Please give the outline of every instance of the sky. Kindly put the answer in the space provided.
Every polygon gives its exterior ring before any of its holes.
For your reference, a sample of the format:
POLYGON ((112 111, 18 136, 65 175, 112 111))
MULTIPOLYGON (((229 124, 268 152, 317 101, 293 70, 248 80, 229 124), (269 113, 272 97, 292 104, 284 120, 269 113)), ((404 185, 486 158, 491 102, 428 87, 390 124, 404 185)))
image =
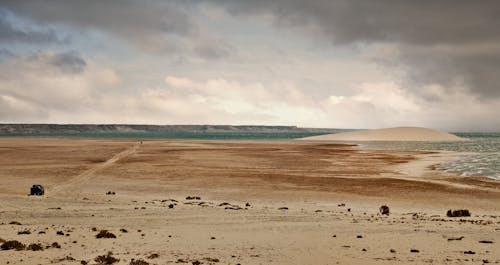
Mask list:
POLYGON ((176 0, 166 1, 140 0, 70 0, 32 1, 0 0, 0 123, 72 123, 288 125, 327 128, 377 128, 403 126, 419 126, 451 131, 500 131, 500 1, 436 0, 432 1, 300 0, 176 0))

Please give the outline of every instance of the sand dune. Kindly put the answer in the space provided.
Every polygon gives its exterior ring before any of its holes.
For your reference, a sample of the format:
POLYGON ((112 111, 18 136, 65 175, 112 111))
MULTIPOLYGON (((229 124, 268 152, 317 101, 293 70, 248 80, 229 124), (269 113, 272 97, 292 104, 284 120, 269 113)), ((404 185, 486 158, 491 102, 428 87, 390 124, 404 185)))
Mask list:
POLYGON ((465 139, 452 134, 427 128, 415 127, 397 127, 395 128, 390 128, 371 130, 363 130, 350 132, 331 134, 302 138, 299 140, 320 140, 343 141, 464 141, 465 139))

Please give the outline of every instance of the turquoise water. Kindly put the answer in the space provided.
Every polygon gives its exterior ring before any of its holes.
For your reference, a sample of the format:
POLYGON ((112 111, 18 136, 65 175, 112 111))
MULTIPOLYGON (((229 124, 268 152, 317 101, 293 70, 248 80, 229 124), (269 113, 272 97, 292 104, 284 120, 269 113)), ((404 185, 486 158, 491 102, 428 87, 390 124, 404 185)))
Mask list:
POLYGON ((441 165, 439 168, 447 172, 451 172, 458 173, 464 176, 484 176, 500 180, 500 133, 453 133, 461 137, 469 139, 468 141, 458 142, 369 142, 361 146, 372 149, 407 150, 437 150, 452 151, 468 153, 460 156, 457 160, 441 165))
POLYGON ((113 138, 136 139, 187 139, 210 140, 283 140, 299 138, 324 134, 324 132, 224 132, 184 131, 164 131, 160 132, 106 132, 92 133, 88 132, 80 133, 37 133, 13 134, 13 133, 1 135, 0 137, 58 137, 81 138, 113 138))

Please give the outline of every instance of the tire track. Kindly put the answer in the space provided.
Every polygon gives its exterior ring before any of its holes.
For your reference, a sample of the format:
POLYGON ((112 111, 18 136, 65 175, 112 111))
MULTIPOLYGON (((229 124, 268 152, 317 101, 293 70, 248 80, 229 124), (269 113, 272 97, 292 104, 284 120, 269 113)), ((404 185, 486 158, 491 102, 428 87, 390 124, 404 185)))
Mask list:
POLYGON ((50 190, 50 195, 57 195, 73 186, 84 183, 91 179, 95 173, 111 166, 121 159, 136 153, 140 145, 138 142, 131 147, 115 155, 109 159, 87 170, 72 178, 65 182, 55 186, 50 190))

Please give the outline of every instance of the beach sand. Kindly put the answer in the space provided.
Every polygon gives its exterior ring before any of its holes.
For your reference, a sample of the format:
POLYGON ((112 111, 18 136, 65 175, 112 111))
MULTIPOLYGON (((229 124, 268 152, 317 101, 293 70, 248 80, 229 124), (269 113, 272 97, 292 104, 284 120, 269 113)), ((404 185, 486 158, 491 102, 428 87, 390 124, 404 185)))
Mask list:
POLYGON ((132 259, 145 261, 150 264, 414 264, 435 263, 439 264, 500 263, 500 183, 480 178, 465 178, 433 170, 433 165, 453 158, 454 153, 362 150, 355 146, 320 142, 316 143, 299 141, 253 142, 159 140, 151 141, 70 139, 40 138, 0 138, 0 239, 17 240, 24 244, 40 243, 44 251, 20 250, 0 250, 0 264, 96 264, 95 258, 109 252, 120 261, 114 264, 131 264, 132 259), (46 196, 27 196, 32 183, 46 186, 46 196), (469 209, 472 217, 446 217, 447 209, 469 209), (111 231, 117 238, 95 238, 101 229, 111 231), (380 205, 390 206, 390 216, 378 214, 380 205), (61 248, 52 246, 55 241, 61 248))

